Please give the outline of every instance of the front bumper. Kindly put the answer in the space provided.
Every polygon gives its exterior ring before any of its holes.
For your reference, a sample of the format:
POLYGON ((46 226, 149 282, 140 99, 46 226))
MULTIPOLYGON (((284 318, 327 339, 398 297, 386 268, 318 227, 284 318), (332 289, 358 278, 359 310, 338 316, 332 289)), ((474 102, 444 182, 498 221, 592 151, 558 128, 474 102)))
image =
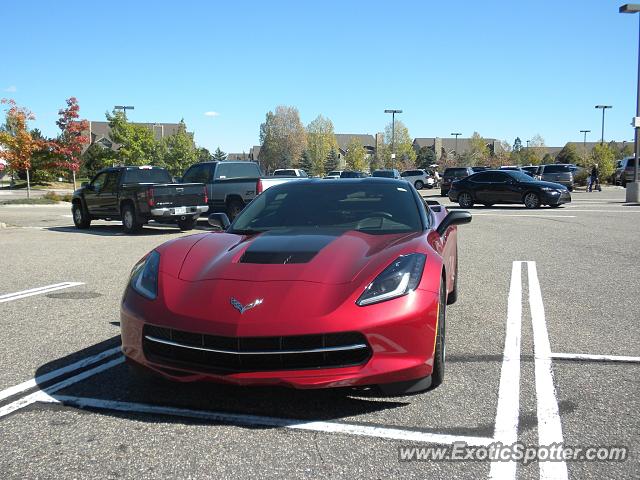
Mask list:
POLYGON ((151 217, 160 217, 167 218, 171 217, 194 216, 199 215, 208 211, 210 207, 206 206, 197 206, 175 207, 152 208, 150 211, 151 217), (184 208, 184 211, 180 210, 184 208))
MULTIPOLYGON (((127 359, 169 379, 180 382, 207 381, 239 385, 279 385, 303 389, 362 386, 414 380, 428 376, 432 371, 439 294, 419 289, 406 296, 366 307, 345 305, 330 318, 307 318, 294 324, 269 318, 254 324, 239 325, 245 318, 232 325, 226 321, 206 321, 172 312, 163 302, 161 297, 154 301, 146 300, 128 288, 121 307, 122 348, 127 359), (338 336, 356 332, 366 342, 367 354, 356 364, 338 365, 334 362, 328 366, 297 367, 293 369, 269 368, 270 363, 253 357, 249 372, 215 364, 202 367, 202 355, 219 355, 220 350, 228 356, 235 349, 233 342, 253 344, 279 336, 291 338, 302 336, 338 336), (173 340, 172 349, 182 349, 187 343, 191 345, 187 357, 194 351, 200 363, 190 366, 184 362, 166 361, 150 353, 148 346, 149 333, 158 331, 178 328, 184 336, 173 340), (232 342, 223 346, 207 344, 203 347, 214 352, 197 353, 193 347, 193 337, 215 336, 232 342)), ((289 346, 277 355, 297 355, 289 346)), ((349 341, 352 348, 361 348, 362 342, 349 341)), ((271 361, 275 355, 269 355, 271 361)))
POLYGON ((544 192, 541 199, 541 204, 552 205, 559 205, 567 203, 570 203, 572 199, 569 191, 555 191, 551 192, 544 192))

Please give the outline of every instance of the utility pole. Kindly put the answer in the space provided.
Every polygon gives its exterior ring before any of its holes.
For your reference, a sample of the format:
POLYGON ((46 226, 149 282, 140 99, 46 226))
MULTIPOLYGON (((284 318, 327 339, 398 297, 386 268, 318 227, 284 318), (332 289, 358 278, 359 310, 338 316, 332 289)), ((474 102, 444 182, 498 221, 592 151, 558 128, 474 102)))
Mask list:
POLYGON ((395 168, 395 156, 396 158, 395 149, 395 114, 398 113, 402 113, 402 110, 396 109, 386 109, 385 108, 384 113, 391 113, 392 115, 392 152, 391 156, 392 160, 392 168, 396 169, 395 168))
POLYGON ((452 133, 449 135, 455 136, 455 154, 457 158, 459 156, 458 149, 458 136, 462 135, 460 134, 462 133, 452 133))
POLYGON ((596 105, 595 108, 598 109, 602 109, 602 125, 601 142, 601 146, 604 142, 604 134, 605 114, 605 110, 613 107, 609 105, 596 105))

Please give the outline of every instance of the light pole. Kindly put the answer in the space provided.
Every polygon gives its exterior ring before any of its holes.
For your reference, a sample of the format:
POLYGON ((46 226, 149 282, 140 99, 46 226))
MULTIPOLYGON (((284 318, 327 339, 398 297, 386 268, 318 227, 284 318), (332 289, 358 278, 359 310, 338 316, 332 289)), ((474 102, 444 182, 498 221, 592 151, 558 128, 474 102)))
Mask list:
MULTIPOLYGON (((626 202, 631 203, 636 203, 640 202, 640 185, 638 181, 638 166, 640 155, 639 134, 640 122, 638 117, 640 117, 640 45, 639 43, 638 60, 638 76, 637 93, 636 116, 633 121, 634 130, 635 134, 634 139, 634 151, 635 155, 634 166, 634 179, 632 183, 627 183, 626 188, 626 202)), ((625 4, 619 8, 619 13, 635 13, 640 12, 640 4, 625 4)))
POLYGON ((605 114, 605 110, 613 107, 609 105, 596 105, 595 108, 598 109, 602 109, 602 125, 601 142, 601 146, 604 142, 604 128, 605 114))
POLYGON ((583 148, 585 156, 585 159, 587 154, 586 149, 586 135, 592 131, 588 130, 580 130, 580 132, 584 134, 583 141, 583 148))
POLYGON ((458 156, 458 136, 462 135, 460 134, 462 133, 452 133, 449 135, 455 136, 455 154, 457 158, 458 156))
POLYGON ((402 113, 402 110, 398 109, 386 109, 385 108, 384 113, 391 113, 392 115, 392 153, 391 158, 392 156, 392 168, 395 168, 395 114, 398 113, 402 113))
POLYGON ((122 106, 118 105, 120 106, 114 106, 114 110, 122 110, 126 120, 126 110, 134 110, 135 107, 133 106, 122 106))

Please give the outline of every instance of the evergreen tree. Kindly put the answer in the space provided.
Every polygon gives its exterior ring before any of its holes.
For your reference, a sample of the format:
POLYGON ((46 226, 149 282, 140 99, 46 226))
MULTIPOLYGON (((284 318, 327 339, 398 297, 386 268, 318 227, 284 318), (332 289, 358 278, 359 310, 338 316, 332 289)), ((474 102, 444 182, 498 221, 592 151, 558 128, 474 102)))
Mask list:
POLYGON ((308 173, 312 172, 312 163, 309 154, 307 150, 303 150, 300 165, 300 167, 308 173))
POLYGON ((226 160, 227 156, 228 155, 219 148, 221 147, 217 147, 212 157, 214 161, 222 161, 226 160))
POLYGON ((338 154, 336 150, 332 148, 329 153, 329 154, 325 163, 325 174, 327 174, 332 171, 336 169, 338 165, 338 154))
POLYGON ((429 168, 429 165, 436 163, 436 156, 434 150, 430 147, 424 146, 426 147, 421 147, 417 155, 416 162, 418 168, 425 169, 429 168))

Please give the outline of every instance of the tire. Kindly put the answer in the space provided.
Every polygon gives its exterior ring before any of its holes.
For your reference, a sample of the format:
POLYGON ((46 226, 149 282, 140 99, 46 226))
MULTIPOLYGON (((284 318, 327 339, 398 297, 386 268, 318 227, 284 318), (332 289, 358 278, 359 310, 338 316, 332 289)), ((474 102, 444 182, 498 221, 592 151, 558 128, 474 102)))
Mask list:
POLYGON ((177 223, 178 226, 181 231, 186 231, 191 230, 194 228, 196 221, 194 217, 189 217, 184 220, 178 220, 177 223))
POLYGON ((424 183, 422 181, 418 180, 414 183, 414 185, 417 190, 421 190, 424 186, 424 183))
POLYGON ((75 226, 79 229, 86 229, 90 227, 91 220, 88 215, 88 214, 82 204, 74 203, 72 206, 72 215, 75 226))
POLYGON ((474 204, 473 198, 470 193, 466 192, 461 192, 458 196, 458 202, 461 208, 472 208, 474 204))
POLYGON ((240 199, 234 198, 227 202, 227 216, 232 222, 234 218, 241 212, 245 205, 240 199))
POLYGON ((533 192, 530 192, 524 195, 523 202, 526 208, 531 209, 539 208, 541 205, 539 195, 533 192))
POLYGON ((131 234, 139 232, 142 227, 142 223, 138 219, 136 215, 134 207, 130 204, 126 204, 122 209, 122 220, 123 228, 126 233, 131 234))

